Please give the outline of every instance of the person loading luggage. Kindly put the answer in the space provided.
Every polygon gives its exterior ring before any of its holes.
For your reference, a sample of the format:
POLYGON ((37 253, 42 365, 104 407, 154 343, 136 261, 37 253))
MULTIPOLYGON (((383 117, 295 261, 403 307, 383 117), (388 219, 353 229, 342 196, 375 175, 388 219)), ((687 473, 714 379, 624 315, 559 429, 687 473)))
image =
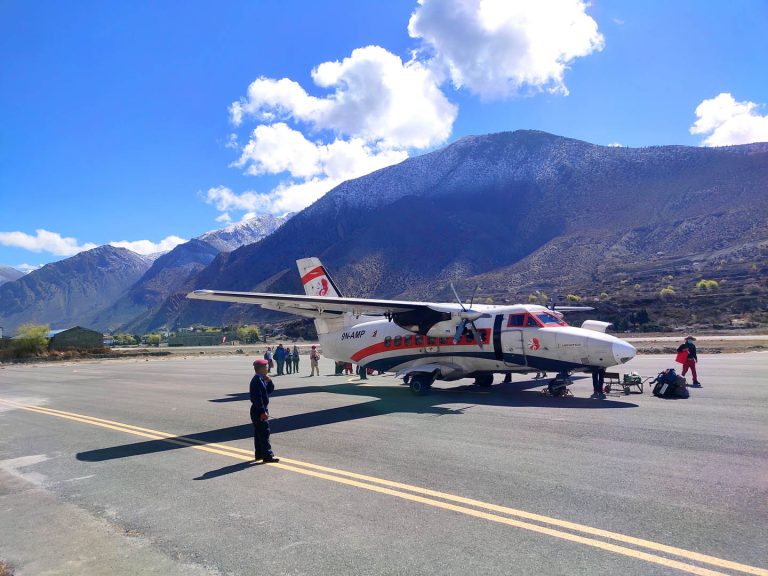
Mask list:
POLYGON ((690 335, 686 337, 685 342, 678 347, 677 352, 679 353, 687 351, 687 358, 684 359, 682 371, 682 375, 684 378, 689 368, 690 369, 693 377, 693 387, 698 388, 702 387, 697 377, 696 365, 697 361, 697 351, 694 342, 696 338, 690 335))

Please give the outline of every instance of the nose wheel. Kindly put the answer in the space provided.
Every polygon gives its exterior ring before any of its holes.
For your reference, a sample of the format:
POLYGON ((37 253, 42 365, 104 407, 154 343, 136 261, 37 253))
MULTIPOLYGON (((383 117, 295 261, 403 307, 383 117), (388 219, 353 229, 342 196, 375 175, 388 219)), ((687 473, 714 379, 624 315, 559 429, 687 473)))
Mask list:
POLYGON ((570 378, 568 373, 560 373, 548 383, 546 390, 548 395, 554 397, 561 397, 569 394, 568 386, 572 384, 572 380, 570 378))

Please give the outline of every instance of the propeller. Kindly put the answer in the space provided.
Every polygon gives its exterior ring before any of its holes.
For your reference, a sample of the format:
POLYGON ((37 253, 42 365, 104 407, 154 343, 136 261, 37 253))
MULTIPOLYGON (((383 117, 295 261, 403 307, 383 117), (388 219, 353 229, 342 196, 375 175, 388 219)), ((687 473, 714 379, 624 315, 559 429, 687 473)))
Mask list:
POLYGON ((552 311, 552 312, 561 317, 563 316, 562 312, 568 312, 591 311, 595 308, 588 306, 574 306, 566 305, 564 306, 559 304, 560 299, 556 296, 550 297, 546 307, 552 311))
POLYGON ((457 344, 468 325, 470 332, 480 348, 483 349, 482 339, 474 322, 474 318, 484 315, 471 309, 477 292, 479 288, 479 284, 476 286, 471 299, 469 309, 465 307, 452 282, 451 281, 450 285, 455 297, 462 309, 462 320, 458 326, 453 340, 454 344, 457 344))

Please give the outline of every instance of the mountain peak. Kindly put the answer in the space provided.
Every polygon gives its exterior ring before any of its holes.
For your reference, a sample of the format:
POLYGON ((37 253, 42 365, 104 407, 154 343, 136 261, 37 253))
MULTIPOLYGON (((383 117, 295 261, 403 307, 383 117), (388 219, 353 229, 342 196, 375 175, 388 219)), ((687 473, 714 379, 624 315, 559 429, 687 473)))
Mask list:
POLYGON ((210 231, 197 237, 196 239, 206 242, 223 252, 228 252, 245 245, 257 242, 272 233, 291 217, 290 215, 279 217, 269 214, 258 216, 236 223, 227 226, 221 229, 210 231))

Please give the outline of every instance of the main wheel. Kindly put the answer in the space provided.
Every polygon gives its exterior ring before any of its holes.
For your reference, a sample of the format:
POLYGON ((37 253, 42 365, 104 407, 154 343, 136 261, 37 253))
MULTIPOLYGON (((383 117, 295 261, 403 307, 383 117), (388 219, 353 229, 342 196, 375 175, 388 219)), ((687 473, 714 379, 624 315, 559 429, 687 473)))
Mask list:
POLYGON ((416 374, 411 377, 409 385, 411 390, 413 394, 418 395, 422 395, 426 394, 431 386, 431 376, 424 374, 416 374))
POLYGON ((490 374, 481 374, 475 377, 475 384, 481 387, 488 387, 492 386, 494 378, 492 373, 490 374))

